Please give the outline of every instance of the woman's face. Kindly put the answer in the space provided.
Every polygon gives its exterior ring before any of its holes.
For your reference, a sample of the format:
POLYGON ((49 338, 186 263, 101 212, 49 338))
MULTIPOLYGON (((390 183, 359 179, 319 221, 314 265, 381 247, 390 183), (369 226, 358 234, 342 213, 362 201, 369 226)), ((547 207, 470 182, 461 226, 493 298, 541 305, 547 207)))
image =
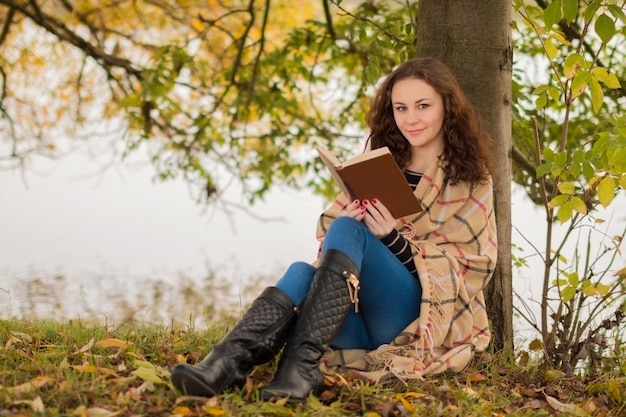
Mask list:
POLYGON ((420 153, 427 151, 431 155, 436 156, 442 153, 444 148, 443 125, 445 110, 442 96, 431 86, 423 80, 414 78, 398 80, 391 89, 391 99, 394 117, 396 125, 413 148, 420 151, 420 153))

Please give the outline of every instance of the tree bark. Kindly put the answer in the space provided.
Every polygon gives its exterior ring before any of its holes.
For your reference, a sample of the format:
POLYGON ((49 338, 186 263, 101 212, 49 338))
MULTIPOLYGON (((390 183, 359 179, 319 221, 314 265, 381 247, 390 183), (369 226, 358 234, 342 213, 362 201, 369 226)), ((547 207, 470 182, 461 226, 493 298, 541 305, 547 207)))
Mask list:
POLYGON ((452 68, 464 89, 482 117, 484 126, 497 143, 494 151, 497 173, 494 179, 494 197, 498 230, 498 261, 494 275, 485 292, 488 313, 491 321, 493 337, 492 345, 496 351, 513 348, 513 326, 511 236, 511 126, 512 43, 511 34, 512 4, 510 0, 420 0, 419 5, 417 31, 417 56, 434 56, 443 61, 452 68))

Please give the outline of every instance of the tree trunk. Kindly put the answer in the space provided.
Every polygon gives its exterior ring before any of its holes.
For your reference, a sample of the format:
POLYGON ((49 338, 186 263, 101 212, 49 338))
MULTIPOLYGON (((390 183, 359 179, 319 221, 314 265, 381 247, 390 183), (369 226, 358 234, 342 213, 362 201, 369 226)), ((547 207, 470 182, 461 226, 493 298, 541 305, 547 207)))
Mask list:
POLYGON ((498 174, 494 179, 494 195, 499 241, 498 261, 494 275, 486 291, 487 309, 492 324, 493 346, 497 351, 513 347, 511 233, 511 112, 512 55, 511 32, 512 4, 510 0, 421 0, 419 4, 417 32, 417 56, 434 56, 449 65, 458 77, 461 84, 481 115, 485 127, 497 143, 493 153, 498 174))

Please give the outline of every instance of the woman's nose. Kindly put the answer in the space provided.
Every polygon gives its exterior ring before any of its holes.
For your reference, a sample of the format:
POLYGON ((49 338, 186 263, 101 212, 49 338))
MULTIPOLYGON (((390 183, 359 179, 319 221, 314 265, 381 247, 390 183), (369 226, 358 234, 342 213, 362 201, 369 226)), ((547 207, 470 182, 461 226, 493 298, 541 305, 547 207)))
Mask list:
POLYGON ((411 124, 415 124, 419 123, 420 120, 418 112, 414 110, 409 110, 407 117, 407 123, 411 124))

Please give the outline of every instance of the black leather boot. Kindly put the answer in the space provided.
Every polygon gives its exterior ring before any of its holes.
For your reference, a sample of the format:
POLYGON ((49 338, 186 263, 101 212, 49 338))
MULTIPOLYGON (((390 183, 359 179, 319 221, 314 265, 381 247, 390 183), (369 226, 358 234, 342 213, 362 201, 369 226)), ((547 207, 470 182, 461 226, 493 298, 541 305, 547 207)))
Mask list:
POLYGON ((198 396, 212 397, 229 388, 243 386, 247 375, 253 366, 261 364, 273 359, 282 346, 296 316, 297 308, 288 295, 278 288, 268 287, 254 301, 249 309, 226 336, 220 341, 200 363, 194 365, 184 364, 177 365, 172 369, 171 376, 173 385, 184 394, 198 396))
POLYGON ((294 327, 294 331, 288 341, 273 379, 267 386, 261 388, 261 395, 264 400, 287 398, 292 402, 304 402, 309 394, 319 395, 323 386, 323 377, 319 367, 321 358, 338 332, 353 304, 358 303, 358 269, 346 255, 336 250, 328 250, 322 256, 308 295, 294 327))

